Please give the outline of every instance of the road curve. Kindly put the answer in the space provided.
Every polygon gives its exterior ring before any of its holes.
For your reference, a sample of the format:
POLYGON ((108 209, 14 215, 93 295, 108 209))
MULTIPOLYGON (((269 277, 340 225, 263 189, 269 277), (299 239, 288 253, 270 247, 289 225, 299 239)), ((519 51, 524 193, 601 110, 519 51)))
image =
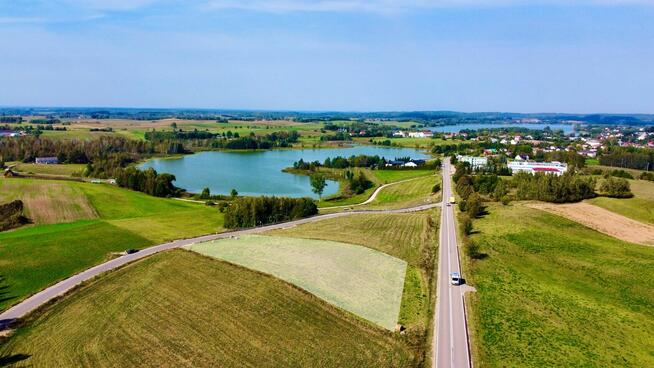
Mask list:
POLYGON ((120 257, 95 266, 59 282, 31 296, 0 314, 0 331, 6 329, 14 322, 55 298, 64 294, 83 282, 91 279, 107 271, 113 270, 126 264, 160 252, 199 242, 207 241, 239 235, 258 233, 334 218, 359 214, 384 213, 401 213, 418 212, 440 206, 439 203, 394 210, 371 210, 351 211, 320 215, 293 221, 253 228, 213 234, 192 238, 178 240, 146 248, 138 252, 120 257))
POLYGON ((454 216, 454 206, 445 206, 452 195, 450 173, 452 169, 448 158, 443 163, 443 183, 442 187, 443 201, 443 208, 441 212, 441 217, 437 297, 437 306, 434 318, 434 332, 432 364, 433 368, 472 368, 472 363, 469 348, 464 302, 463 286, 451 285, 450 280, 450 272, 457 272, 461 274, 454 216))

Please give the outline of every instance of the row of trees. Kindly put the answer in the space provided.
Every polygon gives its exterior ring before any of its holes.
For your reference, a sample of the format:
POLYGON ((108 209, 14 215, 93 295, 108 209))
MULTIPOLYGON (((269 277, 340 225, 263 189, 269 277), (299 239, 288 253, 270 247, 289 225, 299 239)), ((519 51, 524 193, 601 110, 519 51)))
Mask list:
POLYGON ((629 168, 649 171, 654 169, 654 150, 650 149, 637 149, 633 148, 611 147, 608 152, 604 153, 598 158, 601 165, 625 168, 629 168))
POLYGON ((577 174, 571 172, 567 172, 560 176, 538 173, 534 175, 526 173, 518 173, 513 176, 512 184, 516 189, 516 195, 518 199, 525 200, 537 200, 556 203, 578 202, 585 199, 595 197, 595 193, 596 179, 589 177, 583 177, 577 174))
POLYGON ((315 215, 319 212, 316 205, 312 199, 308 198, 263 197, 244 197, 234 200, 225 211, 225 228, 246 228, 281 222, 294 220, 315 215))
POLYGON ((165 173, 158 174, 155 170, 151 168, 144 170, 140 170, 134 167, 130 167, 123 169, 117 169, 116 182, 119 186, 151 195, 159 197, 168 197, 180 195, 181 190, 173 185, 173 181, 175 180, 175 176, 171 174, 165 173))

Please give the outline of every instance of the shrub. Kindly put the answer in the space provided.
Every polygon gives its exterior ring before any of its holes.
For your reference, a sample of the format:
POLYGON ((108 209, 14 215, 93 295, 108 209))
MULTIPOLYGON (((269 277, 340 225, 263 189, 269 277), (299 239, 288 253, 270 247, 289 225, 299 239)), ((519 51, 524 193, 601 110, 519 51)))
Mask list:
POLYGON ((440 184, 436 183, 432 188, 432 193, 436 193, 440 191, 441 189, 441 188, 440 184))
POLYGON ((472 220, 468 215, 462 215, 460 219, 460 224, 461 232, 466 235, 470 235, 471 234, 473 229, 472 220))
POLYGON ((627 198, 634 197, 630 189, 630 184, 626 179, 609 177, 608 179, 604 179, 600 184, 600 188, 599 189, 602 194, 609 197, 618 198, 627 198))

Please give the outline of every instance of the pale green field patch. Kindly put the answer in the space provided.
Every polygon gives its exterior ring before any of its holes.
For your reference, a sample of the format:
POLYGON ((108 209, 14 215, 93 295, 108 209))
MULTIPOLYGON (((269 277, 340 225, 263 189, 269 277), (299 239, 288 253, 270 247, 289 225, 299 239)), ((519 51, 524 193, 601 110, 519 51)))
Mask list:
POLYGON ((365 247, 332 241, 250 235, 190 245, 187 249, 209 256, 273 275, 310 292, 330 303, 390 330, 394 329, 398 320, 407 265, 405 261, 365 247))

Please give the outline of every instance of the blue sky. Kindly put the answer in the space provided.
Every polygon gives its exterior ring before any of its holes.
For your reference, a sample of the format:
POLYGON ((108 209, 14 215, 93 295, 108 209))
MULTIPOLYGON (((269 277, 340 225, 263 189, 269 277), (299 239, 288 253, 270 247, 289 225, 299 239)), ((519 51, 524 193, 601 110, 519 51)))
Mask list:
POLYGON ((654 0, 420 0, 416 1, 368 0, 0 0, 0 106, 29 106, 204 107, 208 108, 372 111, 389 110, 448 110, 469 111, 654 113, 654 0))

